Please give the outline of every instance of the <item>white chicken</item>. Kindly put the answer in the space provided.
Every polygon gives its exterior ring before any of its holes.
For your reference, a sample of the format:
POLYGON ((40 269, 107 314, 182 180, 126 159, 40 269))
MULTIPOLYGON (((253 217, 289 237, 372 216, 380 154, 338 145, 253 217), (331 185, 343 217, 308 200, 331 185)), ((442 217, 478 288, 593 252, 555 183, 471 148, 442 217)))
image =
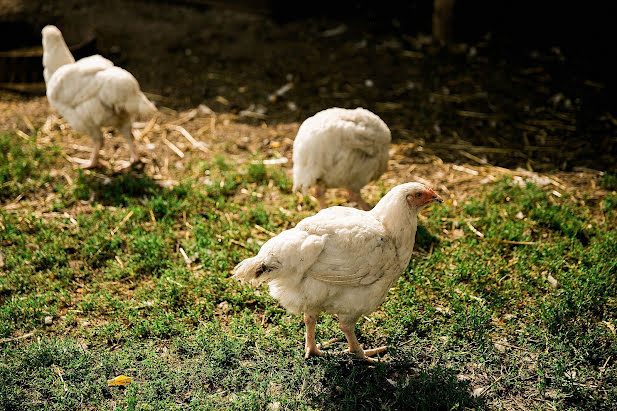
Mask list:
POLYGON ((135 149, 131 127, 133 119, 140 114, 145 116, 154 114, 157 110, 141 91, 137 80, 128 72, 99 55, 95 55, 75 61, 66 44, 60 31, 57 27, 49 25, 42 30, 44 76, 46 84, 46 94, 49 102, 71 125, 76 131, 86 134, 93 140, 94 146, 90 160, 83 168, 92 168, 98 166, 99 152, 103 144, 102 126, 115 126, 127 141, 129 146, 131 165, 139 159, 135 149))
POLYGON ((300 127, 293 146, 293 191, 298 189, 305 193, 311 186, 316 186, 315 193, 320 209, 325 208, 325 189, 341 187, 348 190, 350 200, 356 202, 360 208, 367 210, 371 207, 362 199, 360 192, 361 188, 371 181, 379 178, 387 168, 388 156, 391 134, 386 124, 375 114, 363 108, 349 109, 332 108, 322 111, 305 120, 300 127))
POLYGON ((284 231, 266 242, 255 257, 246 259, 237 265, 234 271, 234 279, 256 285, 262 282, 268 283, 271 295, 292 313, 303 313, 306 327, 305 342, 305 357, 323 354, 315 340, 315 324, 321 312, 336 314, 349 345, 349 351, 359 357, 374 361, 370 356, 383 351, 388 347, 364 350, 355 336, 354 327, 358 319, 375 311, 385 298, 390 287, 400 277, 410 260, 414 244, 419 210, 430 203, 443 200, 433 190, 419 183, 406 183, 395 187, 387 193, 371 211, 363 211, 347 207, 330 207, 298 223, 295 228, 284 231))

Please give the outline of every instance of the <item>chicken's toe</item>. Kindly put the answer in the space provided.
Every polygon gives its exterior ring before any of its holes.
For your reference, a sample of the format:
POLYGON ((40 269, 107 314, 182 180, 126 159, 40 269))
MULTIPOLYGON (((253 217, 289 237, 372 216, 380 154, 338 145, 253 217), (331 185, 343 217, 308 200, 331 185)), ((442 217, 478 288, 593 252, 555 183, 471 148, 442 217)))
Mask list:
MULTIPOLYGON (((387 350, 388 346, 384 346, 380 347, 371 349, 355 351, 352 353, 358 358, 363 359, 371 363, 379 362, 379 359, 371 358, 373 356, 381 353, 387 350)), ((349 354, 351 349, 347 349, 339 353, 342 354, 349 354)))
POLYGON ((364 350, 364 355, 367 356, 371 356, 382 353, 382 352, 386 351, 388 347, 387 346, 383 346, 381 347, 370 349, 364 350))
POLYGON ((121 161, 119 162, 120 166, 114 170, 117 173, 123 173, 131 170, 143 168, 144 164, 139 158, 135 161, 121 161))
POLYGON ((80 163, 80 168, 88 170, 97 168, 99 165, 98 161, 96 162, 88 161, 84 163, 80 163))
POLYGON ((323 348, 327 348, 333 344, 339 342, 343 340, 340 338, 334 338, 332 339, 322 343, 317 344, 317 346, 319 349, 323 348))
POLYGON ((305 357, 303 358, 307 359, 313 356, 323 356, 325 353, 319 349, 318 345, 317 345, 313 347, 306 347, 305 352, 305 357))

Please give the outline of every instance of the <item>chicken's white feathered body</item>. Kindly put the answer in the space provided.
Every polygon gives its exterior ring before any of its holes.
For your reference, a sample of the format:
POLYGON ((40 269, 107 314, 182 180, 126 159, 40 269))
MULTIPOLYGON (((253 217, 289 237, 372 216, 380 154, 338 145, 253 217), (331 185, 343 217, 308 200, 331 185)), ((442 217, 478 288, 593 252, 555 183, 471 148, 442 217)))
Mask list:
POLYGON ((132 74, 99 55, 95 55, 75 61, 64 41, 61 32, 54 26, 46 26, 43 30, 43 55, 44 75, 46 83, 46 94, 49 102, 71 125, 76 131, 86 134, 95 141, 95 161, 102 140, 101 127, 106 126, 117 127, 129 142, 133 157, 135 156, 130 129, 132 120, 139 115, 153 115, 157 110, 141 91, 138 83, 132 74))
POLYGON ((371 181, 377 179, 387 168, 388 154, 391 137, 390 129, 377 115, 363 108, 349 109, 332 108, 322 111, 305 120, 300 127, 293 146, 293 174, 294 190, 298 189, 303 192, 320 181, 327 187, 341 187, 356 192, 371 181))
POLYGON ((269 284, 271 295, 290 311, 296 313, 304 312, 316 314, 323 312, 354 318, 372 313, 381 304, 393 282, 397 280, 409 262, 413 248, 417 224, 417 214, 409 208, 404 198, 405 188, 418 183, 407 183, 394 188, 369 212, 346 207, 331 207, 301 221, 295 228, 287 230, 266 242, 256 256, 245 260, 236 267, 234 277, 241 280, 257 283, 264 281, 269 284))
POLYGON ((95 55, 81 59, 74 63, 61 66, 53 74, 47 84, 47 96, 50 103, 60 114, 64 116, 74 129, 80 132, 88 133, 92 127, 113 126, 120 126, 140 114, 145 115, 152 114, 157 110, 140 90, 137 80, 128 72, 121 68, 114 66, 112 62, 99 55, 95 55))

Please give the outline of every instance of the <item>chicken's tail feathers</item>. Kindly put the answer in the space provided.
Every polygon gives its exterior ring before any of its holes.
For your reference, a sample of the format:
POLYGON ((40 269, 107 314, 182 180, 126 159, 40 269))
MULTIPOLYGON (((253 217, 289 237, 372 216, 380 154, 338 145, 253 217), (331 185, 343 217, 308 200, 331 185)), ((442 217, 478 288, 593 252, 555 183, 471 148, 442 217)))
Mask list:
POLYGON ((232 277, 238 281, 243 282, 247 282, 253 285, 257 285, 272 278, 268 275, 273 271, 280 267, 275 264, 266 263, 261 257, 257 256, 246 259, 241 262, 234 268, 232 277))
POLYGON ((157 113, 158 109, 156 107, 143 93, 144 92, 139 92, 138 105, 138 111, 140 115, 145 116, 151 116, 157 113))
POLYGON ((155 105, 139 90, 134 90, 136 91, 130 93, 127 97, 125 101, 117 106, 117 112, 125 111, 129 113, 132 117, 137 116, 150 117, 157 113, 158 111, 155 105))
POLYGON ((300 191, 302 194, 306 194, 307 190, 311 187, 317 183, 317 177, 311 173, 310 169, 306 168, 301 169, 298 167, 294 167, 293 174, 293 183, 292 192, 300 191))

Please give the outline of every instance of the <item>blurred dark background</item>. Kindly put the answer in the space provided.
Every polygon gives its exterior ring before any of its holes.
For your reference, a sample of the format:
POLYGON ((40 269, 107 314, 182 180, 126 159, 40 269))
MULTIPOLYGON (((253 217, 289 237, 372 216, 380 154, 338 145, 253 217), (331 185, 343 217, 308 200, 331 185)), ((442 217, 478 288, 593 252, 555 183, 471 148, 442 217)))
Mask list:
POLYGON ((439 42, 432 38, 434 1, 331 1, 291 2, 279 0, 243 1, 192 0, 172 1, 107 0, 103 1, 67 0, 36 1, 0 0, 0 75, 4 86, 41 81, 40 57, 34 56, 34 63, 16 63, 9 51, 40 45, 40 29, 47 24, 57 24, 77 57, 98 52, 132 72, 158 105, 180 110, 204 103, 216 111, 238 112, 244 122, 298 122, 322 109, 332 106, 352 107, 363 106, 376 112, 391 126, 395 140, 413 142, 445 160, 487 162, 504 166, 543 170, 587 168, 616 171, 617 117, 614 101, 616 64, 612 54, 617 33, 614 7, 608 2, 593 1, 584 3, 516 1, 456 0, 452 13, 450 42, 439 42), (265 115, 265 120, 240 115, 247 112, 265 115), (276 96, 276 91, 289 82, 289 92, 276 96), (19 67, 9 80, 6 73, 19 67))

